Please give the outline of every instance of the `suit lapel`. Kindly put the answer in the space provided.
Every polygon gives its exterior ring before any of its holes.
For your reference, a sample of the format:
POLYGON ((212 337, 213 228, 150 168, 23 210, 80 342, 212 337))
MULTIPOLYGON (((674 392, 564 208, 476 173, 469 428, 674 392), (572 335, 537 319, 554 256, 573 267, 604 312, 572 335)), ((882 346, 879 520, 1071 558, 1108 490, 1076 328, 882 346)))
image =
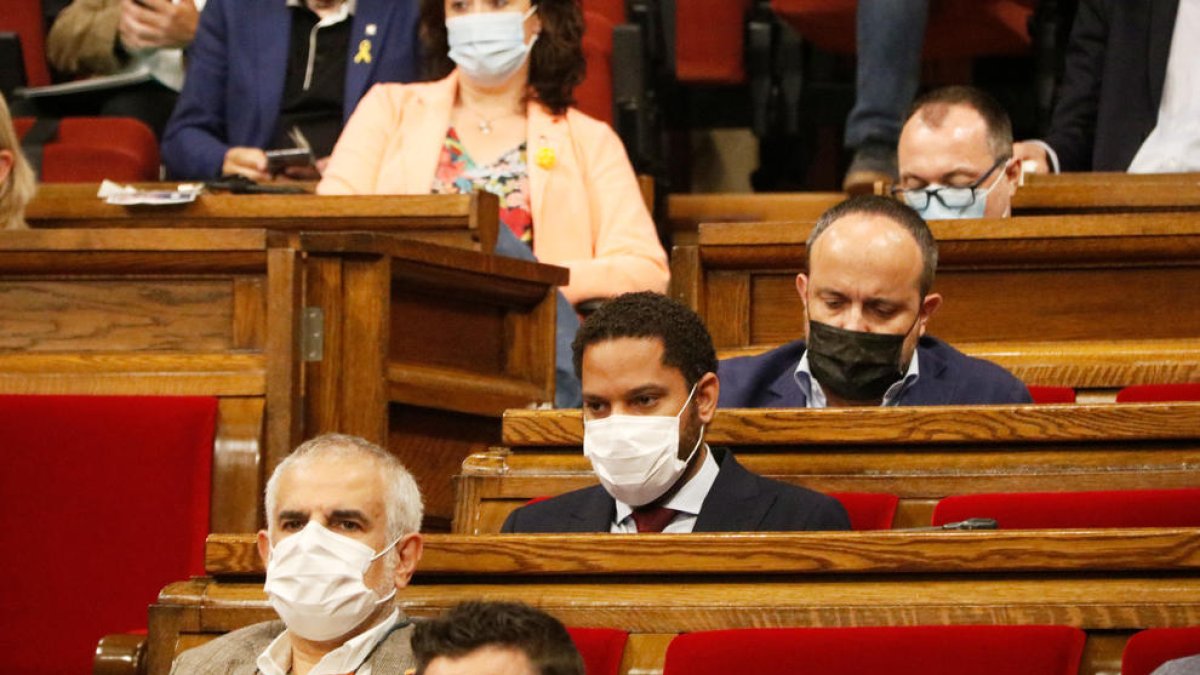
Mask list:
POLYGON ((602 486, 592 486, 581 498, 570 515, 568 526, 570 532, 609 532, 615 513, 615 501, 602 486))
POLYGON ((440 81, 418 87, 414 92, 415 102, 405 107, 400 125, 399 136, 403 143, 402 150, 389 164, 401 178, 400 194, 428 194, 431 190, 437 166, 450 122, 453 107, 457 93, 457 71, 440 81))
MULTIPOLYGON (((251 50, 257 61, 255 68, 260 114, 254 117, 261 124, 277 124, 282 103, 282 98, 286 77, 290 43, 292 11, 286 5, 285 0, 256 0, 258 19, 253 25, 279 27, 271 30, 254 31, 251 39, 257 41, 257 48, 251 50)), ((275 128, 254 129, 252 137, 262 139, 263 144, 271 142, 275 128)), ((244 67, 240 64, 231 64, 231 67, 244 67)))
POLYGON ((1178 0, 1150 0, 1149 5, 1148 35, 1147 76, 1153 109, 1156 113, 1161 101, 1170 51, 1175 19, 1178 12, 1178 0))
POLYGON ((377 2, 370 0, 357 0, 351 26, 351 34, 346 66, 343 121, 347 120, 363 95, 372 75, 378 67, 383 54, 387 37, 385 28, 390 24, 391 15, 397 3, 391 2, 377 2), (370 55, 369 61, 358 57, 361 50, 370 55))
MULTIPOLYGON (((538 103, 530 101, 527 107, 527 143, 526 147, 527 163, 530 180, 531 204, 531 216, 535 227, 544 222, 543 217, 547 192, 552 187, 557 173, 554 168, 563 161, 566 153, 570 152, 567 123, 564 117, 553 117, 538 103)), ((536 247, 537 238, 535 229, 534 241, 536 247)))
POLYGON ((729 451, 723 448, 710 448, 720 465, 718 476, 704 502, 693 529, 694 532, 751 531, 758 530, 775 499, 773 495, 765 495, 761 493, 754 475, 742 468, 729 451))
POLYGON ((948 364, 933 348, 924 348, 919 341, 914 357, 918 358, 919 373, 918 382, 902 395, 898 403, 902 405, 940 405, 947 404, 956 397, 955 393, 960 383, 952 382, 945 386, 941 385, 948 364))

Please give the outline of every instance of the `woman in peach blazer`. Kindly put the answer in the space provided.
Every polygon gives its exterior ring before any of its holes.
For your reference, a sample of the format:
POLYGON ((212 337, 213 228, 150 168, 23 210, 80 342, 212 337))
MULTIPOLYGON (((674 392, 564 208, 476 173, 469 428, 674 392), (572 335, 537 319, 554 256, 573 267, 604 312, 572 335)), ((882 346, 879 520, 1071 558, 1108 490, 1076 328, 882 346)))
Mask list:
MULTIPOLYGON (((481 82, 462 66, 439 81, 417 84, 378 84, 362 99, 338 141, 318 189, 319 194, 430 194, 450 127, 454 129, 471 155, 492 156, 498 149, 526 143, 529 212, 533 225, 533 253, 540 261, 570 268, 570 284, 561 290, 572 304, 638 290, 665 291, 668 279, 667 261, 623 146, 610 127, 559 101, 557 106, 545 105, 545 73, 538 74, 539 63, 562 63, 563 36, 546 35, 576 20, 578 27, 563 30, 582 62, 579 44, 582 22, 576 0, 514 0, 500 9, 475 8, 469 0, 436 0, 425 4, 445 13, 426 23, 426 29, 442 27, 441 16, 461 16, 475 12, 524 12, 525 39, 536 46, 520 68, 502 83, 481 82)), ((553 85, 567 96, 582 76, 582 63, 578 73, 562 73, 569 83, 553 85)), ((561 67, 548 65, 544 70, 562 71, 561 67)), ((476 6, 491 0, 474 0, 476 6)))

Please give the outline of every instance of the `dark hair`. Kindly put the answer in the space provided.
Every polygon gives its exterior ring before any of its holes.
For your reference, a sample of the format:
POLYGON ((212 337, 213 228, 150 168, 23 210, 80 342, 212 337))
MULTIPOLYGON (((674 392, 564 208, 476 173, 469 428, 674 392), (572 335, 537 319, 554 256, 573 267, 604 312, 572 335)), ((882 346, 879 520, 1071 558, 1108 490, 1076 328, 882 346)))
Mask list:
POLYGON ((521 603, 470 601, 456 605, 440 618, 417 623, 410 643, 417 663, 417 674, 423 674, 431 661, 440 656, 459 658, 487 646, 509 647, 523 652, 540 675, 585 675, 584 664, 568 632, 561 622, 546 613, 521 603))
POLYGON ((1013 135, 1011 121, 1005 109, 994 97, 982 90, 972 86, 956 85, 933 90, 921 96, 913 103, 906 121, 920 113, 923 120, 933 127, 940 126, 951 105, 963 105, 971 108, 978 112, 985 122, 989 147, 995 161, 1012 158, 1013 135))
MULTIPOLYGON (((543 27, 530 53, 529 80, 530 95, 556 115, 562 115, 574 102, 574 89, 583 81, 586 68, 582 45, 584 22, 579 0, 531 0, 543 27)), ((422 0, 420 33, 425 53, 425 76, 430 79, 439 79, 446 76, 455 66, 449 57, 447 37, 444 0, 422 0)))
POLYGON ((578 332, 572 346, 575 374, 581 378, 583 351, 592 344, 622 338, 660 338, 664 344, 662 363, 680 370, 688 386, 692 386, 708 372, 717 372, 718 363, 711 337, 699 316, 686 306, 661 294, 644 291, 625 294, 607 302, 586 319, 578 332))
POLYGON ((811 273, 811 256, 814 244, 819 237, 833 224, 844 217, 855 214, 875 215, 889 219, 907 231, 917 243, 922 255, 923 267, 919 282, 920 293, 924 297, 932 287, 936 271, 938 258, 937 244, 925 220, 914 210, 906 204, 894 199, 875 195, 864 195, 850 198, 836 205, 823 213, 814 226, 809 235, 806 246, 806 265, 811 273))

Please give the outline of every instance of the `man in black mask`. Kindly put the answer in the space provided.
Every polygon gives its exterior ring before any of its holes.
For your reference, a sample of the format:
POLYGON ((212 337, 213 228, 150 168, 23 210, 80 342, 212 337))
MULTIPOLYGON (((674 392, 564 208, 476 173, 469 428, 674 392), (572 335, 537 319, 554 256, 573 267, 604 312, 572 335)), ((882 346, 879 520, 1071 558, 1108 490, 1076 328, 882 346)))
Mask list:
POLYGON ((797 289, 806 309, 807 340, 798 340, 757 356, 725 360, 720 363, 720 407, 823 407, 1024 403, 1032 402, 1028 390, 1019 380, 995 364, 969 357, 925 333, 928 321, 942 303, 941 295, 931 292, 937 261, 936 242, 922 217, 906 205, 882 196, 855 197, 830 209, 816 223, 807 241, 807 273, 797 275, 797 289))

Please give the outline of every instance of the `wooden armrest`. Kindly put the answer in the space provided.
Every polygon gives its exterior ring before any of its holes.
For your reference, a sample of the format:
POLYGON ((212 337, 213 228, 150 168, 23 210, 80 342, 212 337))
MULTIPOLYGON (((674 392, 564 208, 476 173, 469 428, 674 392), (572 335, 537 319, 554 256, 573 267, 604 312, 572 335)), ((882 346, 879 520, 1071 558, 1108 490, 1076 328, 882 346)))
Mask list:
POLYGON ((147 637, 141 634, 119 633, 106 635, 99 640, 93 662, 93 675, 136 675, 144 671, 144 656, 147 637))

